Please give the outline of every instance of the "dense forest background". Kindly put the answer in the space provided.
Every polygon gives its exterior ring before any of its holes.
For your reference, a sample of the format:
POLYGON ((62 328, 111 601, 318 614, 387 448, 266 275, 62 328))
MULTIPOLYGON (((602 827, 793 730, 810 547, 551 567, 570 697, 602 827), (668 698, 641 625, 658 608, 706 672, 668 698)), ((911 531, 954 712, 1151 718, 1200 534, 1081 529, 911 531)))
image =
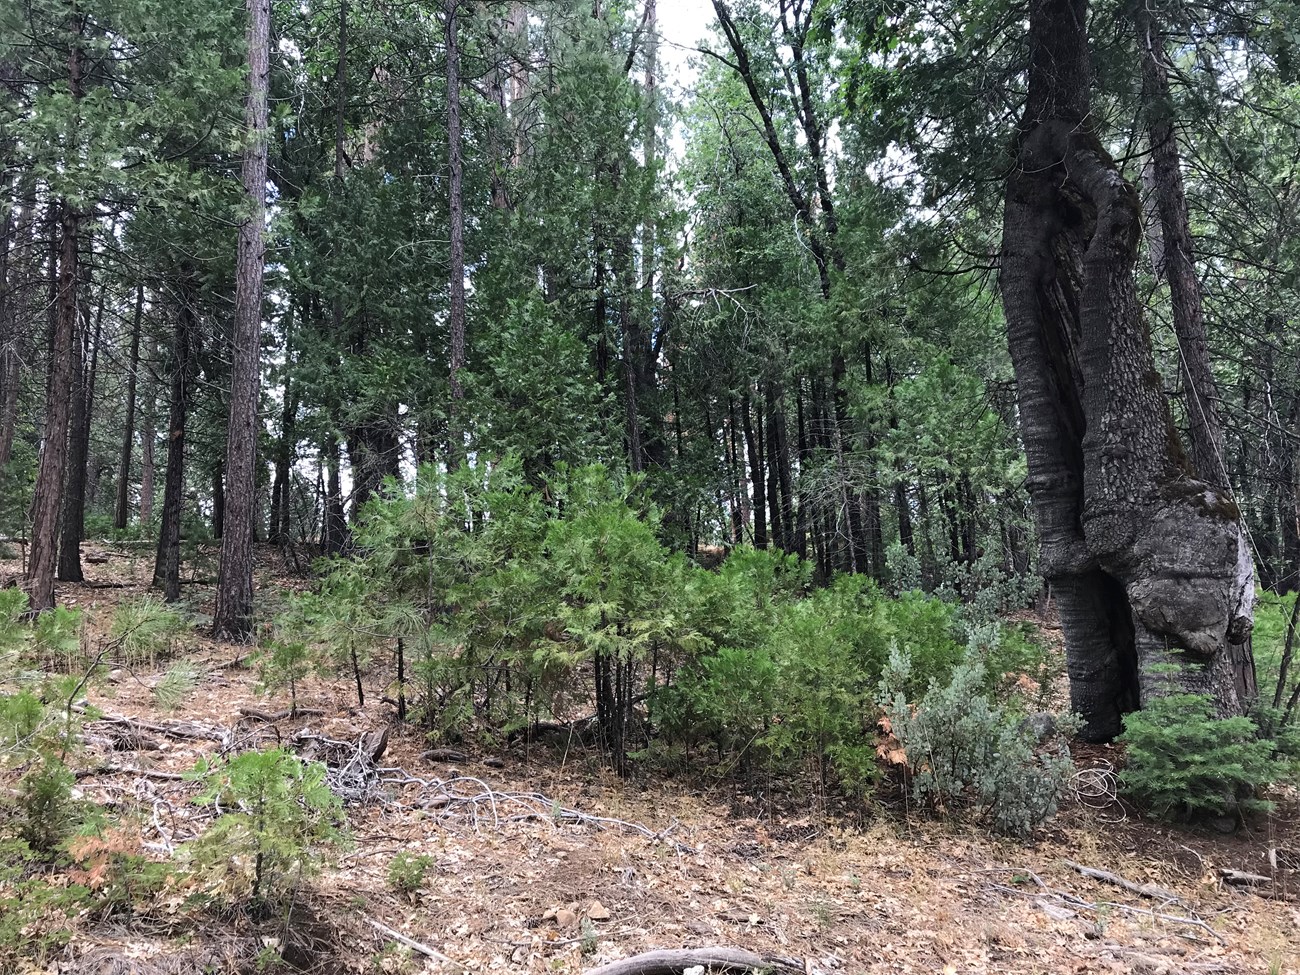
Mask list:
MULTIPOLYGON (((1299 855, 1294 784, 1300 767, 1300 39, 1288 0, 1205 5, 1190 0, 14 0, 0 7, 0 962, 74 951, 73 931, 116 922, 204 944, 239 938, 240 971, 285 962, 320 930, 359 971, 343 911, 311 886, 323 855, 380 820, 406 832, 379 885, 338 870, 390 911, 428 891, 435 827, 620 831, 718 885, 703 851, 671 837, 684 794, 724 789, 726 813, 696 812, 709 843, 764 853, 730 819, 959 817, 1024 837, 1062 811, 1062 854, 1148 814, 1268 842, 1195 853, 1189 895, 1138 885, 1065 859, 1059 871, 1158 901, 1215 941, 1188 939, 1273 965, 1295 925, 1281 914, 1299 855), (1264 940, 1209 901, 1253 889, 1279 908, 1264 940), (652 830, 616 805, 655 787, 652 830), (582 810, 607 780, 614 809, 582 810)), ((572 906, 514 904, 494 939, 445 917, 455 939, 433 948, 374 918, 362 927, 438 963, 472 941, 473 952, 555 971, 561 946, 584 965, 612 914, 579 902, 612 866, 553 864, 550 883, 574 885, 572 906)), ((1104 943, 1111 906, 965 849, 963 889, 1018 902, 1039 926, 1090 923, 1104 943)), ((816 913, 786 868, 753 882, 776 905, 816 913)), ((777 929, 758 961, 810 972, 777 929)), ((747 971, 758 956, 690 955, 689 964, 747 971)))
MULTIPOLYGON (((997 281, 1002 187, 1027 56, 1016 5, 872 7, 867 4, 718 4, 719 30, 701 44, 699 81, 689 92, 664 86, 654 4, 352 4, 274 6, 271 17, 265 301, 259 348, 255 477, 236 488, 252 494, 257 538, 340 551, 368 498, 421 463, 488 465, 514 455, 537 485, 559 466, 598 463, 644 475, 645 495, 664 511, 664 540, 683 551, 748 542, 808 558, 822 582, 840 570, 863 573, 896 591, 1033 590, 1035 549, 997 281)), ((246 74, 242 12, 231 5, 30 4, 12 6, 4 20, 4 220, 0 450, 5 535, 25 538, 46 422, 69 413, 59 578, 79 577, 75 543, 88 532, 156 531, 168 543, 222 535, 232 487, 225 473, 232 373, 246 74), (69 348, 52 348, 62 301, 75 311, 69 348), (69 367, 68 401, 46 404, 48 378, 69 367)), ((1249 528, 1261 585, 1288 593, 1300 570, 1294 455, 1300 413, 1294 328, 1292 63, 1284 18, 1249 6, 1214 13, 1177 5, 1161 13, 1207 329, 1226 428, 1223 459, 1249 528)), ((1127 178, 1143 187, 1153 181, 1143 119, 1149 108, 1127 19, 1103 4, 1094 10, 1099 126, 1127 178)), ((1149 212, 1140 286, 1164 383, 1184 428, 1190 413, 1163 280, 1160 223, 1149 212)))
MULTIPOLYGON (((737 546, 765 551, 806 589, 859 585, 858 598, 923 593, 956 610, 968 641, 1006 612, 1053 603, 1040 575, 1021 414, 998 288, 1005 188, 1033 55, 1021 5, 715 2, 692 88, 668 86, 656 3, 268 4, 28 3, 6 8, 2 26, 4 247, 0 249, 0 532, 21 550, 33 610, 52 607, 56 580, 81 581, 83 537, 156 540, 154 583, 168 603, 181 598, 182 568, 221 541, 214 630, 246 641, 282 607, 255 605, 251 541, 274 543, 304 570, 317 555, 337 556, 329 583, 360 571, 354 603, 398 601, 427 625, 496 597, 457 589, 516 561, 571 562, 572 575, 549 582, 565 606, 498 611, 493 637, 522 651, 586 635, 598 703, 628 713, 668 642, 682 655, 739 641, 642 595, 690 587, 649 573, 655 565, 715 564, 737 546), (444 528, 479 538, 480 551, 450 550, 413 600, 396 563, 437 547, 444 528), (644 603, 610 624, 618 586, 644 603)), ((1295 464, 1300 402, 1296 330, 1294 44, 1285 9, 1096 5, 1079 31, 1092 80, 1088 123, 1140 197, 1142 233, 1135 293, 1149 327, 1156 392, 1171 403, 1169 444, 1187 443, 1234 520, 1239 513, 1262 590, 1283 598, 1300 584, 1295 464), (1181 176, 1182 225, 1163 210, 1170 172, 1181 176), (1182 330, 1188 290, 1199 291, 1196 331, 1182 330)), ((1288 705, 1288 658, 1264 692, 1276 708, 1288 705)), ((406 629, 372 625, 400 644, 406 629)))

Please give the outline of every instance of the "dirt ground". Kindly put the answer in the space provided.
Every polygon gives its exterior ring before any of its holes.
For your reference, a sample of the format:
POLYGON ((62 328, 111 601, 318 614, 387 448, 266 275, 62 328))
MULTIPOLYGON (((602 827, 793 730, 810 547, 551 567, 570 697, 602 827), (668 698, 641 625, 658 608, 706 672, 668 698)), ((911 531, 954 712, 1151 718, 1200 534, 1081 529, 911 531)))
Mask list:
MULTIPOLYGON (((1104 747, 1079 750, 1079 789, 1052 823, 1026 843, 999 839, 969 825, 938 823, 910 814, 898 793, 853 809, 794 806, 755 787, 677 779, 619 782, 583 753, 534 747, 432 760, 417 730, 394 728, 380 764, 390 770, 375 801, 347 809, 351 844, 335 854, 300 905, 287 939, 296 968, 307 971, 576 973, 649 949, 726 945, 799 960, 807 973, 1300 973, 1300 816, 1295 795, 1282 795, 1279 810, 1229 835, 1146 823, 1108 796, 1104 769, 1115 755, 1104 747), (392 859, 403 852, 432 858, 427 881, 415 895, 397 894, 386 879, 392 859), (1083 875, 1066 861, 1112 873, 1155 897, 1083 875), (1225 884, 1222 869, 1268 876, 1267 889, 1225 884), (397 945, 393 932, 451 960, 439 960, 397 945)), ((389 726, 394 715, 377 674, 361 709, 349 680, 308 680, 298 704, 323 713, 268 722, 241 715, 241 708, 273 713, 288 707, 288 694, 264 694, 241 648, 213 643, 197 628, 182 654, 200 670, 199 685, 174 712, 160 713, 151 689, 171 660, 150 671, 115 668, 90 694, 100 711, 165 726, 178 721, 224 731, 222 742, 148 734, 156 748, 116 751, 92 747, 77 788, 93 802, 152 810, 141 836, 156 849, 181 846, 192 833, 194 783, 165 777, 220 749, 320 737, 347 742, 389 726)), ((78 925, 72 943, 55 957, 31 960, 29 971, 92 973, 242 971, 257 947, 276 946, 278 935, 239 917, 199 925, 161 910, 139 919, 78 925)), ((87 610, 92 646, 118 600, 138 595, 150 562, 109 547, 87 544, 87 585, 60 585, 60 601, 87 610)), ((283 574, 275 553, 265 553, 258 594, 265 602, 302 583, 283 574)), ((198 613, 210 610, 211 585, 186 585, 185 598, 198 613)), ((19 573, 18 561, 0 562, 0 584, 19 573)))

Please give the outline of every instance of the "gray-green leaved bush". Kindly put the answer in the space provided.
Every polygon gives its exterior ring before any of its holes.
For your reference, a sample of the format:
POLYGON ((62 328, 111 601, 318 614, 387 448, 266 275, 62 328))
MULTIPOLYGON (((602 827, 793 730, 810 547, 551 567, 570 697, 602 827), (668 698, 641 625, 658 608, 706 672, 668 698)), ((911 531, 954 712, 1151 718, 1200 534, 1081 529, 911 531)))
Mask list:
MULTIPOLYGON (((880 699, 893 733, 906 754, 907 771, 915 801, 931 813, 949 813, 968 807, 997 832, 1024 836, 1055 813, 1074 769, 1068 748, 1063 740, 1053 748, 1036 751, 1034 733, 1005 709, 991 702, 981 689, 986 681, 983 666, 969 661, 955 668, 948 683, 933 681, 919 701, 911 702, 902 690, 910 679, 912 664, 907 652, 894 650, 880 683, 880 699)), ((1070 721, 1059 722, 1058 729, 1068 733, 1070 721)))

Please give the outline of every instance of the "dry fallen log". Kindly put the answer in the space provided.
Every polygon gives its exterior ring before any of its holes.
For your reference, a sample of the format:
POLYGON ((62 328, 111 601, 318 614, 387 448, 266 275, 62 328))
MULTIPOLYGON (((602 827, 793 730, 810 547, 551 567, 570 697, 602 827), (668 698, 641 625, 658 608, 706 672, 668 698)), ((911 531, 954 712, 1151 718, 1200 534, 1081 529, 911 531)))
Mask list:
POLYGON ((792 958, 770 955, 762 955, 745 950, 722 947, 708 947, 697 949, 672 949, 651 951, 587 970, 583 975, 680 975, 687 968, 700 967, 711 973, 749 973, 754 972, 803 974, 807 971, 803 962, 792 958))
MULTIPOLYGON (((130 717, 104 713, 90 723, 90 727, 105 725, 126 729, 131 733, 138 736, 141 730, 173 738, 222 742, 225 738, 226 732, 222 729, 187 721, 150 722, 130 717)), ((84 710, 75 706, 73 710, 84 710)))
POLYGON ((1274 882, 1272 877, 1224 868, 1220 868, 1219 873, 1224 882, 1232 885, 1245 886, 1272 886, 1274 882))
POLYGON ((421 753, 420 758, 426 761, 461 763, 469 761, 469 757, 467 753, 451 748, 437 748, 421 753))
POLYGON ((1092 879, 1111 884, 1142 897, 1172 903, 1182 903, 1181 899, 1174 893, 1154 885, 1140 885, 1127 880, 1113 873, 1084 865, 1071 860, 1064 860, 1065 865, 1092 879))
POLYGON ((295 718, 309 716, 322 716, 326 713, 323 709, 311 708, 299 708, 295 711, 291 708, 274 711, 266 711, 251 707, 240 707, 239 712, 242 718, 252 721, 258 721, 266 723, 272 723, 289 718, 295 718))

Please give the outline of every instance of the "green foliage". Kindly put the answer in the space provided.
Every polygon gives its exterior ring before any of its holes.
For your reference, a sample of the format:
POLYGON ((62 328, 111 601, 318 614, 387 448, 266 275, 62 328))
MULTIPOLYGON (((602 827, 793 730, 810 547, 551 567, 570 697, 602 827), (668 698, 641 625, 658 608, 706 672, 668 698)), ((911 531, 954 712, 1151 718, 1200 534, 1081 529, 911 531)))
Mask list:
POLYGON ((424 884, 429 870, 433 862, 431 857, 425 854, 413 855, 402 851, 390 863, 388 871, 388 884, 394 891, 408 896, 416 894, 424 884))
POLYGON ((85 655, 82 651, 82 613, 59 605, 38 615, 33 626, 29 652, 37 659, 48 665, 57 667, 65 672, 72 672, 85 664, 85 655))
POLYGON ((54 856, 63 842, 69 838, 80 819, 80 811, 72 796, 72 790, 75 780, 72 772, 57 758, 46 756, 36 768, 28 772, 22 779, 18 804, 20 815, 18 835, 35 856, 46 860, 54 856))
MULTIPOLYGON (((903 689, 912 683, 911 661, 905 652, 893 652, 878 689, 890 728, 904 751, 914 800, 934 814, 971 806, 980 818, 1001 833, 1024 836, 1054 813, 1074 768, 1063 740, 1055 751, 1036 754, 1033 733, 1004 709, 996 705, 981 691, 986 679, 981 664, 966 662, 956 667, 947 682, 932 680, 923 697, 913 703, 903 689)), ((1068 735, 1069 721, 1057 729, 1068 735)))
POLYGON ((312 871, 317 851, 340 840, 341 804, 325 783, 325 767, 318 763, 306 763, 280 749, 244 753, 228 760, 201 760, 190 775, 203 783, 204 790, 194 801, 225 810, 199 839, 190 844, 189 854, 196 877, 207 883, 209 892, 233 904, 249 903, 256 911, 273 909, 286 902, 304 876, 312 871))
POLYGON ((1146 702, 1142 710, 1127 716, 1121 741, 1126 745, 1126 765, 1120 780, 1126 794, 1161 818, 1191 820, 1199 816, 1232 816, 1270 806, 1254 797, 1257 789, 1277 778, 1284 769, 1274 757, 1272 742, 1260 738, 1255 723, 1246 717, 1220 718, 1215 715, 1212 700, 1205 695, 1171 694, 1146 702))
POLYGON ((155 684, 152 690, 155 701, 160 709, 171 712, 178 709, 183 702, 197 687, 201 674, 195 666, 187 661, 181 661, 172 665, 168 670, 155 684))
POLYGON ((291 702, 291 715, 296 716, 298 707, 297 692, 298 684, 311 673, 315 666, 314 655, 306 641, 284 637, 275 637, 265 644, 258 660, 258 667, 263 687, 269 689, 289 687, 291 702))
POLYGON ((4 551, 14 539, 26 538, 28 525, 27 520, 33 493, 37 470, 36 464, 37 458, 36 452, 24 441, 20 440, 15 443, 15 451, 8 464, 0 468, 0 557, 4 557, 4 551))
POLYGON ((160 659, 171 655, 178 641, 188 628, 189 622, 182 612, 154 596, 148 594, 121 602, 114 610, 108 632, 116 646, 120 660, 130 666, 156 666, 160 659))

